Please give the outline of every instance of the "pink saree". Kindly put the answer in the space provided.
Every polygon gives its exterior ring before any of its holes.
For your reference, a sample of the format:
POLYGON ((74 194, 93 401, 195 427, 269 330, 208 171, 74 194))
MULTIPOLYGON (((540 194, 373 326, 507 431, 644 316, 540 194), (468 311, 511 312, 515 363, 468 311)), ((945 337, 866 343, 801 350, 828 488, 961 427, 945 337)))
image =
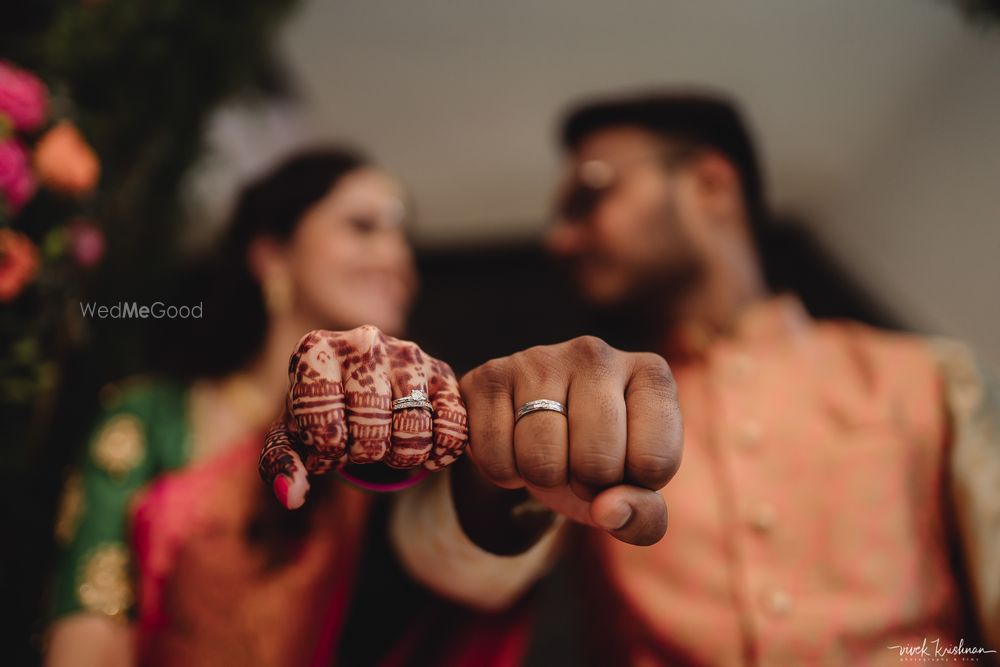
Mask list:
MULTIPOLYGON (((322 504, 307 515, 308 526, 279 558, 261 542, 248 539, 248 530, 264 503, 274 502, 276 510, 283 513, 258 477, 256 466, 262 437, 255 437, 214 457, 158 478, 137 497, 132 509, 132 540, 138 580, 138 640, 141 665, 312 667, 336 665, 336 653, 354 585, 373 496, 342 483, 334 484, 329 493, 309 499, 322 504)), ((392 647, 380 663, 385 667, 433 663, 447 666, 512 667, 521 663, 530 633, 530 605, 522 604, 503 614, 479 614, 438 599, 400 637, 380 637, 392 647)), ((279 521, 296 517, 280 514, 279 521)))
POLYGON ((309 529, 277 563, 265 547, 247 539, 249 528, 262 503, 268 501, 255 468, 262 438, 255 437, 212 458, 158 478, 137 498, 132 511, 132 533, 138 581, 138 639, 141 664, 172 665, 331 665, 337 637, 344 620, 371 496, 341 484, 319 502, 331 505, 311 512, 309 529))

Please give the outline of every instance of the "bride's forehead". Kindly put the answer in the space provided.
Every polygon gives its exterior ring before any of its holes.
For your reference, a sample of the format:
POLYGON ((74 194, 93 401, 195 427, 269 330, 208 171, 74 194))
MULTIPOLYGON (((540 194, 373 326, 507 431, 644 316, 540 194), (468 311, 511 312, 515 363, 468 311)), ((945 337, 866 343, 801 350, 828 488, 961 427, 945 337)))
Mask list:
POLYGON ((356 189, 374 192, 399 192, 403 189, 400 181, 391 173, 382 168, 374 166, 365 166, 348 173, 341 179, 341 183, 356 189))
POLYGON ((376 168, 364 168, 347 175, 330 191, 330 199, 348 205, 383 207, 391 211, 403 209, 404 205, 404 190, 399 181, 389 173, 376 168))

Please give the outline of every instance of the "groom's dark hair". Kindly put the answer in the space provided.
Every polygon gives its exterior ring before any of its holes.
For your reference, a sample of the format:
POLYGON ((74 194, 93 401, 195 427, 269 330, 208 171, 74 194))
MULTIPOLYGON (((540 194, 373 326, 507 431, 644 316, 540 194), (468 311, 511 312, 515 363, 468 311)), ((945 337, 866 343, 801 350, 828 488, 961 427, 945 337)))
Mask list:
POLYGON ((732 162, 739 175, 752 233, 757 243, 761 244, 768 213, 764 183, 753 140, 736 102, 721 94, 690 89, 671 89, 587 100, 571 108, 562 122, 561 141, 564 150, 575 151, 586 138, 599 131, 615 127, 635 127, 648 131, 687 148, 712 148, 732 162))

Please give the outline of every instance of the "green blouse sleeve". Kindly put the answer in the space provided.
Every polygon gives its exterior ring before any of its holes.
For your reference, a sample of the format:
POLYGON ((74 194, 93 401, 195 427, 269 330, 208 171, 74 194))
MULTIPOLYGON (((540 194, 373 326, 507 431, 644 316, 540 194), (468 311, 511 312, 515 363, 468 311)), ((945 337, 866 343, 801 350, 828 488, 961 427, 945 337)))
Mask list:
POLYGON ((134 387, 124 392, 113 407, 103 414, 92 431, 80 463, 68 478, 55 528, 59 550, 54 577, 53 617, 84 611, 123 619, 131 614, 135 600, 128 535, 128 508, 135 494, 161 471, 181 466, 185 453, 183 445, 183 404, 179 390, 170 386, 150 384, 134 387))

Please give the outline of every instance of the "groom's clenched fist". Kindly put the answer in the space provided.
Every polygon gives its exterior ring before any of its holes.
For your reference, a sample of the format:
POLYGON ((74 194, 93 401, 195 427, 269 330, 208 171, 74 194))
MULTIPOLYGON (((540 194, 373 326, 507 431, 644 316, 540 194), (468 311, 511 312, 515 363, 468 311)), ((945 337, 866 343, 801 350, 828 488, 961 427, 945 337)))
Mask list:
POLYGON ((668 512, 659 491, 675 474, 681 461, 683 433, 674 380, 666 362, 656 354, 619 352, 597 338, 587 336, 552 346, 540 346, 488 362, 465 375, 459 385, 468 410, 470 435, 469 452, 479 472, 495 485, 510 489, 524 487, 545 506, 576 521, 603 529, 622 541, 639 545, 653 544, 665 534, 668 512), (543 401, 542 408, 517 417, 518 409, 532 401, 543 401), (555 410, 565 405, 565 414, 555 410))

